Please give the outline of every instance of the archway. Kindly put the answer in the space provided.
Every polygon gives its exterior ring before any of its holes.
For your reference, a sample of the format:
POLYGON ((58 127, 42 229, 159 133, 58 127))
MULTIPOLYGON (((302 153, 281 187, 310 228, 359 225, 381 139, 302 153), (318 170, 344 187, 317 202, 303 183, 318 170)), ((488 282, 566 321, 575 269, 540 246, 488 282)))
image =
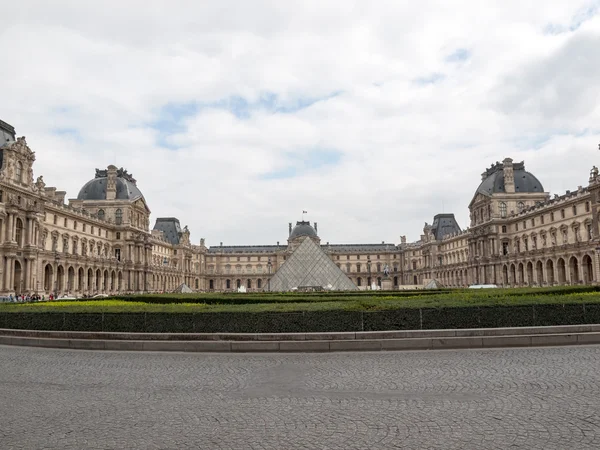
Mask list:
POLYGON ((504 265, 502 270, 503 274, 503 285, 505 286, 509 285, 508 269, 507 265, 504 265))
POLYGON ((531 261, 527 263, 527 282, 530 286, 534 284, 533 267, 533 265, 531 261))
POLYGON ((45 292, 50 292, 52 289, 53 267, 49 264, 48 263, 45 267, 44 272, 44 282, 43 286, 45 292))
POLYGON ((541 261, 537 261, 536 266, 536 272, 537 284, 541 286, 544 282, 543 269, 543 265, 541 261))
POLYGON ((593 267, 592 258, 588 255, 583 256, 582 264, 584 275, 584 283, 587 284, 592 284, 590 283, 594 280, 593 271, 593 267))
POLYGON ((553 285, 555 281, 554 268, 554 263, 550 258, 546 263, 546 276, 548 285, 553 285))
POLYGON ((398 286, 398 278, 396 275, 393 279, 393 282, 394 286, 398 286))
POLYGON ((55 290, 55 294, 62 293, 64 290, 64 269, 62 265, 57 266, 57 279, 55 285, 56 285, 55 290))
POLYGON ((511 283, 509 284, 515 285, 517 284, 516 269, 515 265, 513 264, 512 263, 510 267, 511 281, 510 279, 511 283))
POLYGON ((250 289, 252 288, 252 283, 251 279, 247 279, 247 288, 250 289))
POLYGON ((23 294, 22 290, 23 292, 22 271, 21 264, 18 260, 14 260, 14 284, 13 289, 16 295, 20 295, 23 294))
POLYGON ((571 284, 577 284, 580 282, 579 275, 579 263, 576 257, 572 256, 569 261, 570 276, 570 280, 571 284))
POLYGON ((67 271, 67 292, 72 292, 70 291, 75 290, 75 272, 74 267, 70 266, 67 271))
POLYGON ((102 275, 100 269, 97 269, 96 272, 96 282, 95 289, 96 293, 99 293, 101 289, 101 285, 102 275))
POLYGON ((557 262, 558 276, 558 282, 561 283, 565 283, 566 281, 566 271, 565 262, 563 258, 559 258, 557 262))

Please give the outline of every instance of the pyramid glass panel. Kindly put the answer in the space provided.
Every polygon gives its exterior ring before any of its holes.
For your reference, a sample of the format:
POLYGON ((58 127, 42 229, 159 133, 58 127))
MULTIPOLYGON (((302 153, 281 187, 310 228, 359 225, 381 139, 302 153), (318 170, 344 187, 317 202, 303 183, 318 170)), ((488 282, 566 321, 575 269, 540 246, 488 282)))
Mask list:
POLYGON ((287 260, 273 276, 269 282, 266 290, 281 292, 285 291, 315 289, 313 290, 357 290, 357 287, 346 275, 312 239, 306 238, 290 256, 287 260))

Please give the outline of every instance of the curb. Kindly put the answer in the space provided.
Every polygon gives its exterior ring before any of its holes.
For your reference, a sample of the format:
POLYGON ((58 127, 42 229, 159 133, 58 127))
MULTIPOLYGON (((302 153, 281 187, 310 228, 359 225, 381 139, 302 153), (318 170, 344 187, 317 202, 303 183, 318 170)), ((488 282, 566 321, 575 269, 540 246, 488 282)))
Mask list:
POLYGON ((235 353, 248 352, 274 353, 281 352, 322 352, 367 351, 429 350, 452 349, 551 346, 600 344, 600 325, 481 329, 372 332, 350 333, 318 333, 270 335, 268 340, 262 339, 262 334, 250 335, 201 335, 205 339, 192 339, 198 335, 168 334, 166 339, 158 339, 143 333, 107 333, 63 332, 0 329, 0 345, 89 350, 152 351, 205 352, 235 353), (227 340, 222 338, 227 336, 239 338, 227 340))

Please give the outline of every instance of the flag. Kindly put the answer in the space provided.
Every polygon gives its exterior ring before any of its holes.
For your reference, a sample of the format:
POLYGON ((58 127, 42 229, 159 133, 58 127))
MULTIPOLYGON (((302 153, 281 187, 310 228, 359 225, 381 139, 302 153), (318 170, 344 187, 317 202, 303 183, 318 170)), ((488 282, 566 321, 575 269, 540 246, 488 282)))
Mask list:
POLYGON ((304 211, 301 213, 306 214, 307 214, 307 211, 302 210, 304 211))

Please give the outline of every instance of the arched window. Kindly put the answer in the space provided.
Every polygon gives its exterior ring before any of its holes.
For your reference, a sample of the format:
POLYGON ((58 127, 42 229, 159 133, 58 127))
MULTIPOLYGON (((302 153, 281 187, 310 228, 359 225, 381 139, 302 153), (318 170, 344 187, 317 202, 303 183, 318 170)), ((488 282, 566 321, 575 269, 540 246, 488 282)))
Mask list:
POLYGON ((115 222, 117 225, 121 225, 122 223, 122 211, 121 209, 117 209, 115 212, 115 222))
POLYGON ((357 280, 357 286, 359 286, 360 287, 362 283, 362 281, 361 277, 358 277, 357 280))
POLYGON ((103 220, 105 220, 105 214, 104 210, 100 209, 97 214, 98 215, 98 219, 103 220))
POLYGON ((517 206, 518 212, 521 212, 525 207, 524 203, 522 202, 518 202, 517 206))
POLYGON ((212 290, 214 289, 214 280, 210 279, 212 280, 209 280, 209 289, 212 290))
POLYGON ((16 181, 20 182, 22 181, 22 177, 23 167, 22 163, 19 161, 18 163, 17 161, 15 176, 16 181))
POLYGON ((247 288, 250 289, 252 288, 252 282, 249 278, 247 281, 247 288))
POLYGON ((500 215, 503 219, 504 218, 507 216, 507 206, 505 202, 500 202, 499 207, 500 215))
POLYGON ((231 280, 227 279, 226 282, 226 289, 230 289, 231 287, 231 280))
POLYGON ((236 281, 236 287, 239 289, 241 286, 241 281, 242 280, 238 279, 236 281))
POLYGON ((22 245, 23 224, 20 218, 17 218, 16 222, 15 239, 19 247, 23 246, 22 245))

